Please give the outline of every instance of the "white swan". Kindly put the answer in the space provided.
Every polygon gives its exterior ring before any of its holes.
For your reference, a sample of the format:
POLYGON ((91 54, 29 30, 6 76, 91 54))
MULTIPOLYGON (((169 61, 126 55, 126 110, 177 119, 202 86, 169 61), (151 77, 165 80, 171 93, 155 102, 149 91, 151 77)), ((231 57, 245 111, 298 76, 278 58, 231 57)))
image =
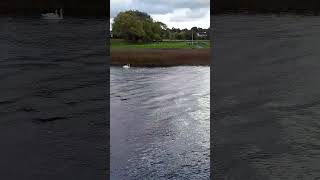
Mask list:
POLYGON ((126 69, 130 68, 130 64, 127 64, 122 67, 126 69))
POLYGON ((63 12, 61 8, 60 10, 60 14, 58 14, 58 10, 55 10, 55 13, 48 13, 42 14, 42 18, 45 19, 63 19, 63 12))

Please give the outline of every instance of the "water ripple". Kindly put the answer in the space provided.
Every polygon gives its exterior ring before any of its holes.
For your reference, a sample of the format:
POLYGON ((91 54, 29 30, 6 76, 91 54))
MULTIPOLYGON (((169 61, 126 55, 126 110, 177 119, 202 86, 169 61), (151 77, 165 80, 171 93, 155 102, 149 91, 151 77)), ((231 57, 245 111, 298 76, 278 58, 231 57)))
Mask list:
POLYGON ((129 70, 115 67, 111 69, 111 171, 111 179, 209 179, 209 143, 209 128, 210 124, 209 115, 210 110, 209 73, 209 67, 182 67, 160 68, 130 68, 129 70))

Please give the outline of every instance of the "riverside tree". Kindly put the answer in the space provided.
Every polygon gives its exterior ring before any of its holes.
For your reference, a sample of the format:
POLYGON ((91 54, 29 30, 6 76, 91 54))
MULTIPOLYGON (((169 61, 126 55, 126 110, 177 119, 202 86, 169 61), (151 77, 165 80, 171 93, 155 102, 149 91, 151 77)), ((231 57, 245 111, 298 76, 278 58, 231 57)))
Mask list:
POLYGON ((114 23, 112 24, 112 28, 113 36, 116 38, 120 38, 124 39, 128 41, 136 41, 134 42, 140 41, 145 42, 158 41, 162 40, 162 38, 166 31, 167 26, 163 23, 159 22, 155 22, 151 17, 151 16, 146 13, 143 12, 130 10, 131 11, 120 12, 114 19, 114 23))

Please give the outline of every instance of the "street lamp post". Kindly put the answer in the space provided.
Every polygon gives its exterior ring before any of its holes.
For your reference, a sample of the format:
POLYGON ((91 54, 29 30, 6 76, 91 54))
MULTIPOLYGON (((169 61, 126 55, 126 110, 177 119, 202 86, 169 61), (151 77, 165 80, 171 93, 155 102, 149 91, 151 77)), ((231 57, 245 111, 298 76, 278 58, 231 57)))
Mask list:
POLYGON ((192 30, 192 46, 193 44, 193 28, 192 30))

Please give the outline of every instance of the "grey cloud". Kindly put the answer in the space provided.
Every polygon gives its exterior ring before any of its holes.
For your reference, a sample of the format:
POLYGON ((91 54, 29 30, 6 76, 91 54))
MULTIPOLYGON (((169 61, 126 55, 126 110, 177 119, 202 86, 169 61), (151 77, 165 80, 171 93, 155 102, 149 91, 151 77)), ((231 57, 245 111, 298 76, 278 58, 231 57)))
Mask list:
POLYGON ((130 4, 120 4, 112 5, 111 3, 110 16, 111 18, 115 17, 119 12, 126 10, 132 9, 134 8, 130 7, 130 4))
POLYGON ((183 14, 177 14, 173 16, 170 17, 170 21, 177 22, 192 20, 204 17, 210 10, 210 8, 201 8, 197 9, 189 9, 183 14))
POLYGON ((167 13, 170 12, 171 12, 172 9, 185 8, 194 9, 201 8, 210 7, 210 0, 134 0, 135 3, 146 4, 144 5, 149 5, 151 8, 155 6, 162 5, 166 6, 168 10, 167 13))
POLYGON ((196 11, 199 9, 209 8, 210 6, 210 0, 134 0, 130 3, 126 3, 113 5, 111 3, 111 11, 110 15, 111 17, 115 17, 118 13, 122 11, 131 9, 135 9, 146 12, 150 14, 163 14, 172 13, 174 10, 184 8, 188 8, 192 11, 196 11))

